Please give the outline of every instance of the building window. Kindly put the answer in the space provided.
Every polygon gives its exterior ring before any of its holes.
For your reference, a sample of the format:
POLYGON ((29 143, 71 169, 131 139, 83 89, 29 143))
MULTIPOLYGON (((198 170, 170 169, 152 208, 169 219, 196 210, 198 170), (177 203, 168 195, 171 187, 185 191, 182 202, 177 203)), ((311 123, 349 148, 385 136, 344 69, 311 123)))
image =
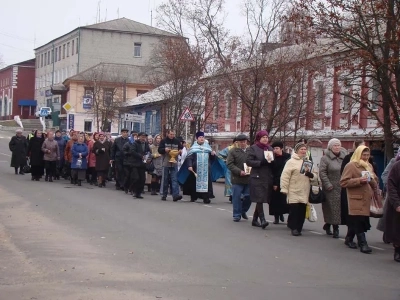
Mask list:
POLYGON ((84 90, 84 96, 87 97, 93 97, 94 92, 94 88, 92 87, 85 87, 84 90))
POLYGON ((47 107, 51 107, 52 103, 52 99, 50 98, 46 99, 46 101, 47 107))
POLYGON ((55 57, 54 55, 54 61, 57 62, 58 60, 57 59, 58 49, 56 48, 54 53, 55 57))
POLYGON ((142 44, 140 43, 134 43, 134 57, 141 57, 141 48, 142 44))
POLYGON ((51 50, 51 63, 54 63, 54 50, 55 49, 51 50))
POLYGON ((54 98, 53 99, 53 103, 60 103, 60 98, 58 97, 54 98))
POLYGON ((44 56, 44 66, 46 66, 47 62, 47 53, 45 53, 44 56))
POLYGON ((46 64, 50 65, 50 52, 49 50, 47 55, 48 59, 48 63, 46 64))
POLYGON ((59 57, 58 55, 59 58, 59 62, 61 59, 61 46, 59 46, 59 57))
POLYGON ((84 123, 84 131, 87 132, 91 132, 92 130, 92 120, 85 120, 84 123))
POLYGON ((74 48, 75 42, 75 40, 72 40, 72 44, 71 53, 72 57, 74 54, 75 46, 74 48))
POLYGON ((70 44, 68 41, 67 46, 67 57, 69 57, 69 54, 70 44))
POLYGON ((213 113, 213 119, 216 120, 219 118, 219 98, 217 94, 214 94, 212 97, 212 105, 214 106, 213 113))
POLYGON ((351 92, 350 88, 346 88, 343 93, 342 97, 343 101, 342 104, 342 110, 345 111, 349 111, 350 109, 351 100, 352 100, 351 96, 351 92))
POLYGON ((111 106, 113 102, 114 89, 112 88, 104 88, 103 91, 103 102, 104 106, 111 106))
POLYGON ((324 90, 324 86, 322 81, 320 81, 316 83, 316 93, 315 106, 315 110, 318 112, 322 112, 323 110, 324 90))
POLYGON ((372 85, 370 89, 369 97, 369 101, 368 105, 371 110, 377 110, 378 108, 378 104, 380 92, 380 85, 378 81, 374 78, 370 81, 372 81, 372 85))
MULTIPOLYGON (((225 94, 225 112, 225 119, 230 119, 232 113, 231 108, 232 110, 232 99, 230 91, 225 94)), ((227 131, 229 131, 228 129, 227 131)))
POLYGON ((76 40, 76 52, 78 55, 78 37, 76 40))
POLYGON ((62 58, 65 59, 66 50, 66 46, 64 43, 63 48, 63 54, 62 58))

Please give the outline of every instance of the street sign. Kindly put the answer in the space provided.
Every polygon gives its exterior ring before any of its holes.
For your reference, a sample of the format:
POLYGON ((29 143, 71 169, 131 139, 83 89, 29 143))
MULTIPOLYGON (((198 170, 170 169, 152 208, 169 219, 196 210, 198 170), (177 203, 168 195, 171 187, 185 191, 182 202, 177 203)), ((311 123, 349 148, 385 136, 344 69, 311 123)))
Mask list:
POLYGON ((68 130, 73 129, 74 129, 74 114, 68 114, 68 130))
POLYGON ((124 116, 123 117, 124 121, 128 121, 136 123, 144 123, 145 121, 145 115, 132 114, 126 113, 122 115, 124 116))
POLYGON ((40 113, 40 117, 47 117, 49 114, 49 109, 47 108, 41 108, 40 113))
POLYGON ((83 109, 88 110, 90 110, 92 107, 92 97, 90 96, 84 96, 83 99, 83 109))
POLYGON ((191 112, 190 112, 189 108, 186 108, 182 114, 180 118, 181 121, 194 121, 194 118, 191 112))
POLYGON ((68 102, 66 102, 63 106, 63 107, 67 112, 71 110, 72 109, 72 105, 68 102))

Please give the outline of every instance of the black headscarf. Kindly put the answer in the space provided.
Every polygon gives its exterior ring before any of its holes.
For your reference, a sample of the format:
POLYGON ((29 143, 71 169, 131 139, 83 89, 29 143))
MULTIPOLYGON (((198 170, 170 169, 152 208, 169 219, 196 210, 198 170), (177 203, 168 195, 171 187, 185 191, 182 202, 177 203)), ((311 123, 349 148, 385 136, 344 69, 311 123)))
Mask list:
POLYGON ((29 143, 29 147, 30 149, 34 147, 41 147, 45 139, 43 134, 42 132, 41 137, 37 137, 37 133, 38 131, 37 129, 34 133, 34 136, 30 139, 29 143))

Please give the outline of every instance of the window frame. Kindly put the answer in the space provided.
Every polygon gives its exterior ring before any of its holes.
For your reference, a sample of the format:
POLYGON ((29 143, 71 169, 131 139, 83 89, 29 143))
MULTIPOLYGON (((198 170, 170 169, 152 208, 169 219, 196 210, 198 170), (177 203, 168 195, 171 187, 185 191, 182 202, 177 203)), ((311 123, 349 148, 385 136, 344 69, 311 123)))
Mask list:
POLYGON ((140 42, 134 42, 134 47, 133 56, 137 58, 141 58, 142 56, 142 43, 140 42), (139 55, 136 55, 137 49, 139 49, 139 55))

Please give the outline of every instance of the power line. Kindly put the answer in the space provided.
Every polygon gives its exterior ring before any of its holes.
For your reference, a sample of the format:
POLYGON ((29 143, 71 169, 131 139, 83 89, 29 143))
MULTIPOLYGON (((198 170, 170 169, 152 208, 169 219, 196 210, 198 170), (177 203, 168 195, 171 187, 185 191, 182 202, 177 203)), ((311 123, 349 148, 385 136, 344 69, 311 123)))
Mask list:
POLYGON ((2 35, 13 38, 26 41, 33 42, 34 38, 30 39, 14 35, 9 34, 2 32, 0 32, 0 35, 2 35))
POLYGON ((19 48, 9 45, 1 43, 0 44, 0 45, 15 49, 20 51, 29 52, 32 54, 33 52, 33 50, 29 50, 29 51, 25 49, 19 48))

